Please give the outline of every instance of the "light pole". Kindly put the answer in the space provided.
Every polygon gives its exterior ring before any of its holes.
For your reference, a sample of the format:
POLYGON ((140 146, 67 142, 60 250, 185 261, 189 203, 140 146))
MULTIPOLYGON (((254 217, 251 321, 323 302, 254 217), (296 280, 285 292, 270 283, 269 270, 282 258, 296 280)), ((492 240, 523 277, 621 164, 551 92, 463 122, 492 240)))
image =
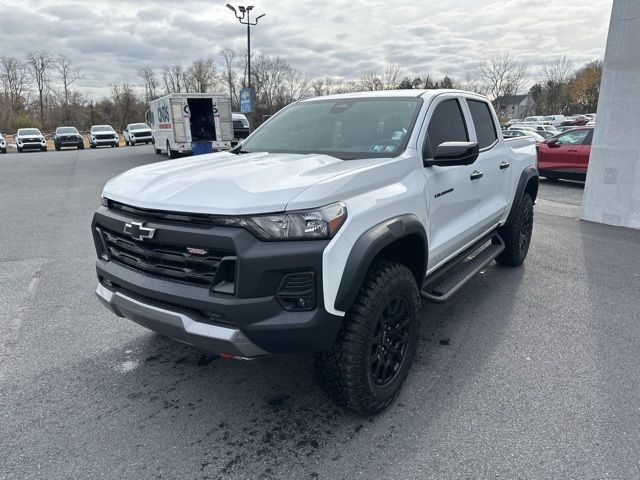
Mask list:
MULTIPOLYGON (((241 24, 247 25, 247 87, 251 94, 251 104, 253 108, 254 97, 251 83, 251 52, 250 27, 258 24, 259 19, 265 16, 267 14, 262 14, 255 18, 254 22, 251 22, 250 17, 250 11, 254 8, 252 5, 246 6, 238 6, 237 9, 230 4, 226 4, 226 7, 233 11, 234 14, 241 24)), ((253 122, 251 122, 251 126, 253 126, 253 122)))

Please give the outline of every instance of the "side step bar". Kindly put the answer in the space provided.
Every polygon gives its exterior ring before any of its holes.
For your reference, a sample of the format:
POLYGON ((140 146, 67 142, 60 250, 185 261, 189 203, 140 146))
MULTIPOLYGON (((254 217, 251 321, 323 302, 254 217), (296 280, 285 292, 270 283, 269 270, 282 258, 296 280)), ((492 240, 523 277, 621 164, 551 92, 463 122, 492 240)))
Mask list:
POLYGON ((465 284, 470 280, 487 265, 505 250, 504 242, 497 232, 493 232, 476 243, 453 259, 431 275, 424 281, 421 293, 422 297, 431 302, 442 303, 448 300, 465 284))

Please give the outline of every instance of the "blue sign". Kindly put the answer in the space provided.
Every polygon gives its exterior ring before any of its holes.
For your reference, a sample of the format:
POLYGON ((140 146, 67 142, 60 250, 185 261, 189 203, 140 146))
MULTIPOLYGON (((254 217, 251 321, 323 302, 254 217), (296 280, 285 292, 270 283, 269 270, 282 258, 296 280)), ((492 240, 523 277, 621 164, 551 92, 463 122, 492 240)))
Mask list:
POLYGON ((244 88, 240 90, 240 113, 253 113, 254 109, 254 97, 253 86, 248 88, 244 88))

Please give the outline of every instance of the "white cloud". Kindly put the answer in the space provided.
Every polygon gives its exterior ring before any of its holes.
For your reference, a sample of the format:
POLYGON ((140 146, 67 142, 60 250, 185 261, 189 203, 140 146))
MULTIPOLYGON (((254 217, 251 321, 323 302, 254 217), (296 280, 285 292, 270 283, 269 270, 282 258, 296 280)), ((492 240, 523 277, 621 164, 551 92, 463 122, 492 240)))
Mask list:
MULTIPOLYGON (((565 54, 575 59, 576 64, 603 57, 612 0, 502 0, 498 1, 445 0, 426 2, 411 0, 352 0, 347 2, 334 0, 257 0, 254 12, 268 14, 252 32, 252 45, 256 52, 286 57, 293 66, 315 77, 331 76, 355 79, 367 70, 381 70, 386 63, 398 63, 407 74, 461 78, 488 52, 505 49, 535 67, 549 57, 565 54)), ((102 94, 109 83, 126 81, 137 83, 136 70, 143 65, 160 66, 177 62, 186 64, 198 56, 215 56, 221 47, 229 46, 241 52, 246 48, 245 30, 221 2, 194 0, 81 1, 22 0, 18 8, 0 0, 0 54, 22 57, 31 51, 45 48, 54 53, 66 53, 82 70, 84 77, 79 85, 89 93, 102 94)))

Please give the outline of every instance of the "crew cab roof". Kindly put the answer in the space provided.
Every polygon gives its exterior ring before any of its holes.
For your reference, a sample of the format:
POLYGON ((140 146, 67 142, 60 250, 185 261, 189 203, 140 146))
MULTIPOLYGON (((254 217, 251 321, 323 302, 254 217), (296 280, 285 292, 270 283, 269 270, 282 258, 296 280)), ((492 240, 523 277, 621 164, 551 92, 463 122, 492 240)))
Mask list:
POLYGON ((357 98, 383 98, 406 97, 421 97, 426 99, 430 99, 436 96, 448 93, 451 94, 469 95, 484 99, 486 98, 476 93, 454 89, 406 89, 402 90, 387 90, 356 92, 321 96, 303 100, 300 102, 309 102, 327 100, 357 98))

